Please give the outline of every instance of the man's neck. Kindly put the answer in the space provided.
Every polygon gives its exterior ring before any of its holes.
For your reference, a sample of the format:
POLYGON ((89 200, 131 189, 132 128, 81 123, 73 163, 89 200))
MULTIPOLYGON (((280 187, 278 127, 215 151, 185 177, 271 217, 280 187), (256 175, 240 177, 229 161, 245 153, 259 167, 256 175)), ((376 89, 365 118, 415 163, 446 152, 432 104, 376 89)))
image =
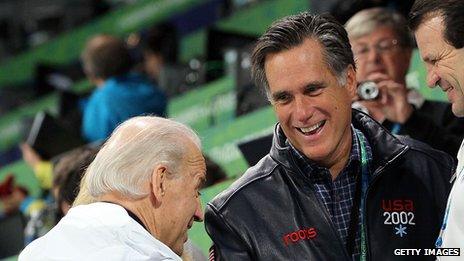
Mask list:
POLYGON ((90 82, 98 88, 99 88, 104 85, 104 84, 106 80, 102 78, 89 78, 90 82))
POLYGON ((330 159, 323 165, 328 168, 331 174, 332 178, 332 180, 335 180, 344 168, 348 162, 350 156, 353 139, 352 138, 352 131, 350 127, 349 129, 344 136, 345 136, 342 140, 338 146, 339 147, 336 153, 334 153, 330 159))
POLYGON ((150 200, 149 196, 144 197, 140 199, 136 199, 134 200, 126 198, 117 193, 110 193, 101 197, 99 201, 104 201, 120 205, 127 210, 131 212, 141 221, 143 225, 148 231, 152 235, 157 238, 157 232, 153 210, 153 207, 150 200))

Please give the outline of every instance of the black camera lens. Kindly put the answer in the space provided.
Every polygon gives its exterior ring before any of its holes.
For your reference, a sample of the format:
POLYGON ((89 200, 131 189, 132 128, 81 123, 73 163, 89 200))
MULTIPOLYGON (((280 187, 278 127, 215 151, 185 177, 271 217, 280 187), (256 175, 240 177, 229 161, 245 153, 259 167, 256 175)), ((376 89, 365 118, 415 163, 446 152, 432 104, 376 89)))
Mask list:
POLYGON ((380 94, 379 89, 376 83, 372 81, 367 81, 359 83, 357 90, 358 96, 359 96, 361 100, 373 100, 378 99, 380 94))

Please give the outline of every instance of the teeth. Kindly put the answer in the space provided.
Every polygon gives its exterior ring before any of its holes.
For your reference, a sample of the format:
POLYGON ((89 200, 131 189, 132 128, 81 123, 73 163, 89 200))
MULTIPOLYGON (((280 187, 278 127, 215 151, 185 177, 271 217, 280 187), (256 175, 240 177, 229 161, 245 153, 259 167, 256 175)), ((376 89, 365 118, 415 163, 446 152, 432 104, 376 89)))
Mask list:
POLYGON ((317 124, 310 127, 305 128, 303 127, 300 128, 301 131, 305 133, 307 133, 311 132, 315 130, 321 126, 322 126, 323 122, 322 120, 321 122, 320 122, 317 124))

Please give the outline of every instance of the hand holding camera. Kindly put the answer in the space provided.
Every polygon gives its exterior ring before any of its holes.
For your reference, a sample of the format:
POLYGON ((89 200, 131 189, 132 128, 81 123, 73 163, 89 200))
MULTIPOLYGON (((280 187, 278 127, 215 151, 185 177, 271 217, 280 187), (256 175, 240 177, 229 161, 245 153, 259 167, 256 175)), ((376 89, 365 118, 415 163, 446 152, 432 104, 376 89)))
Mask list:
POLYGON ((361 104, 367 108, 372 117, 374 117, 377 121, 381 122, 387 119, 392 122, 404 124, 407 121, 413 112, 413 108, 411 104, 410 105, 407 98, 408 90, 404 84, 398 83, 389 78, 385 73, 371 73, 366 81, 361 81, 358 85, 357 94, 361 104))

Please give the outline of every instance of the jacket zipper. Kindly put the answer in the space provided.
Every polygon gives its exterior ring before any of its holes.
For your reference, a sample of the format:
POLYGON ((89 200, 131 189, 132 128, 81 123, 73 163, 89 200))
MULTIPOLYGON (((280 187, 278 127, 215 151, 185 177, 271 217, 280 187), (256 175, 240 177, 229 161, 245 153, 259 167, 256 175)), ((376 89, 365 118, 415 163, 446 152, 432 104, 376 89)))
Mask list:
POLYGON ((378 168, 373 174, 374 178, 373 179, 370 183, 367 189, 364 199, 366 203, 366 208, 364 209, 365 213, 364 213, 366 218, 365 221, 366 235, 366 239, 367 249, 368 255, 367 260, 372 260, 371 256, 369 235, 368 218, 369 218, 367 214, 367 199, 372 186, 373 186, 376 181, 380 178, 382 172, 399 157, 403 155, 409 148, 407 145, 402 151, 401 151, 393 158, 384 165, 378 168))

